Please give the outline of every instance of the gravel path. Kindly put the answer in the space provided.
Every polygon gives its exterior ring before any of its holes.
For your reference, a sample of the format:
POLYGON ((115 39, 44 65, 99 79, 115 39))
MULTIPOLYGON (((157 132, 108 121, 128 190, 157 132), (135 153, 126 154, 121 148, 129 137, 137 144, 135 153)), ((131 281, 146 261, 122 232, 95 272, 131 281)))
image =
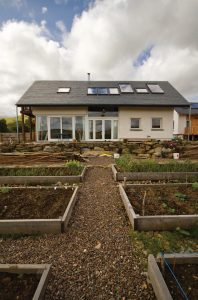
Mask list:
POLYGON ((142 253, 132 241, 129 235, 131 228, 128 222, 119 194, 117 184, 113 181, 110 168, 94 166, 88 169, 86 176, 85 181, 80 188, 79 198, 66 233, 58 235, 49 235, 34 237, 27 237, 16 240, 10 239, 0 241, 0 263, 52 263, 52 272, 46 293, 45 300, 66 299, 84 299, 88 300, 101 299, 119 299, 123 300, 130 299, 155 299, 153 292, 150 287, 146 283, 146 279, 141 262, 142 253))

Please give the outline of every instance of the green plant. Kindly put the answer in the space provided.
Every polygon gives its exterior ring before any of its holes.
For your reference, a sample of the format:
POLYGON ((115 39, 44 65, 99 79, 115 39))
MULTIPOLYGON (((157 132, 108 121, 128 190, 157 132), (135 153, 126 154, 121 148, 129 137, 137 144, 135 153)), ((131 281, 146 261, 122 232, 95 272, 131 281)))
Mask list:
POLYGON ((178 192, 174 194, 176 195, 175 196, 181 200, 183 201, 187 200, 187 195, 186 195, 182 193, 178 192))
MULTIPOLYGON (((188 251, 196 251, 197 245, 197 241, 196 236, 193 236, 189 230, 191 236, 182 234, 180 231, 176 230, 177 231, 170 232, 166 231, 160 232, 145 232, 131 231, 130 235, 131 235, 133 242, 137 242, 141 244, 143 248, 147 251, 147 254, 152 254, 157 255, 158 253, 163 251, 169 253, 173 252, 188 251)), ((197 231, 198 233, 198 229, 197 227, 197 231)))
POLYGON ((192 182, 192 188, 194 189, 198 189, 198 182, 194 182, 193 184, 192 182))
POLYGON ((31 167, 5 168, 0 168, 0 176, 61 176, 74 175, 78 175, 82 172, 83 166, 77 161, 68 161, 65 166, 66 167, 31 167))
POLYGON ((8 193, 10 192, 10 188, 8 187, 0 187, 0 193, 5 193, 3 194, 8 193))
POLYGON ((120 171, 133 172, 198 172, 198 163, 196 162, 192 162, 188 160, 180 162, 181 161, 171 161, 164 163, 157 162, 156 160, 149 159, 141 160, 133 159, 133 157, 129 154, 124 154, 126 155, 121 155, 120 158, 116 159, 116 163, 118 168, 120 171))
POLYGON ((169 212, 174 214, 175 212, 175 208, 168 208, 168 210, 169 212))
POLYGON ((68 172, 68 174, 75 175, 77 175, 81 173, 83 169, 83 165, 78 161, 76 160, 72 160, 67 162, 66 161, 65 167, 67 168, 68 172))

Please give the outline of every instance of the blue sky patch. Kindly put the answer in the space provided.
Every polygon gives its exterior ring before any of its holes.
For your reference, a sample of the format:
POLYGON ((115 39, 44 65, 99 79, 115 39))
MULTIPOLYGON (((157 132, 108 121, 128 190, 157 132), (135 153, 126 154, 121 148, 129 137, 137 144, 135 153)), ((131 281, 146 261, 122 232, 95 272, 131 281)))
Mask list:
POLYGON ((152 44, 151 46, 150 46, 142 51, 138 56, 137 59, 133 62, 133 66, 136 67, 138 67, 142 65, 148 60, 151 55, 151 52, 154 47, 152 44))
POLYGON ((57 32, 58 30, 56 26, 56 21, 63 21, 68 31, 70 31, 75 15, 81 15, 83 11, 88 9, 89 5, 95 1, 91 0, 45 0, 23 0, 19 1, 15 0, 0 0, 0 24, 9 20, 13 20, 29 22, 35 22, 39 24, 44 19, 47 23, 47 27, 50 32, 55 36, 57 36, 57 32))

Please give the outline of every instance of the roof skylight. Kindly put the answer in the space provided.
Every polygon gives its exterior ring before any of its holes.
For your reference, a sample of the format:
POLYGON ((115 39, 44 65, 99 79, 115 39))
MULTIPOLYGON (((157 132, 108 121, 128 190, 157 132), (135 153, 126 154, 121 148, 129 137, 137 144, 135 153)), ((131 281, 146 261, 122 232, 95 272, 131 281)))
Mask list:
POLYGON ((118 95, 119 93, 119 92, 118 88, 109 88, 109 94, 112 95, 118 95))
POLYGON ((108 89, 106 88, 99 87, 98 90, 98 95, 107 95, 108 93, 108 89))
POLYGON ((130 84, 119 84, 119 86, 122 94, 123 93, 133 93, 134 92, 130 84))
POLYGON ((69 93, 71 88, 69 87, 61 87, 60 89, 59 87, 57 92, 60 93, 69 93))
POLYGON ((91 95, 97 95, 97 88, 93 87, 89 87, 91 88, 88 88, 88 94, 91 95))
POLYGON ((136 88, 136 92, 139 93, 149 93, 147 89, 145 88, 136 88))
POLYGON ((161 87, 157 84, 147 84, 148 87, 152 93, 164 93, 164 92, 161 87))

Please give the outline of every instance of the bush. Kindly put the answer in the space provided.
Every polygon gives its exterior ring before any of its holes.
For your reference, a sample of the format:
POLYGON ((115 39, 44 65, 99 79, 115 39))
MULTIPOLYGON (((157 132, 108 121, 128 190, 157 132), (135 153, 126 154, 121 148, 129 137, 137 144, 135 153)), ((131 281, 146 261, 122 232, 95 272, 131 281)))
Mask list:
POLYGON ((83 168, 83 166, 79 161, 75 160, 73 160, 66 162, 66 164, 65 165, 67 169, 67 173, 70 175, 78 175, 82 172, 83 168))
POLYGON ((120 171, 125 172, 123 171, 130 172, 198 172, 198 163, 192 163, 191 161, 187 160, 183 162, 173 161, 165 163, 160 163, 154 160, 134 160, 131 155, 122 155, 120 158, 116 159, 116 164, 120 171))

